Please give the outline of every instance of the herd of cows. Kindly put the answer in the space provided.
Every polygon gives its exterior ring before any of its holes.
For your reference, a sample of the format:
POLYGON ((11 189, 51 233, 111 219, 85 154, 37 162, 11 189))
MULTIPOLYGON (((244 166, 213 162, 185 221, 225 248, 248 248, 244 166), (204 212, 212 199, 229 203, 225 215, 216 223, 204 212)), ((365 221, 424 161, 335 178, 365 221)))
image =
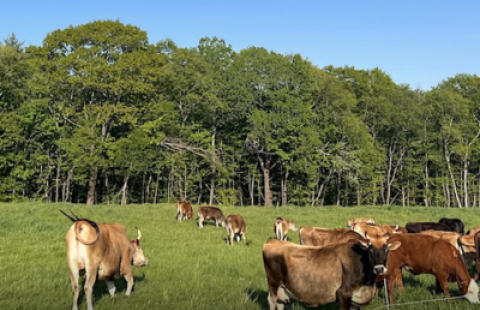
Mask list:
MULTIPOLYGON (((472 228, 465 234, 463 222, 459 219, 442 218, 439 222, 410 222, 403 227, 387 225, 376 225, 372 218, 347 219, 347 228, 332 229, 304 226, 298 228, 300 245, 288 241, 288 230, 297 231, 295 223, 278 217, 274 222, 275 239, 270 239, 264 244, 262 252, 265 272, 269 289, 268 302, 270 309, 282 309, 292 298, 311 306, 323 305, 339 301, 341 309, 357 308, 369 304, 378 292, 378 288, 386 279, 389 303, 394 304, 393 294, 395 285, 399 291, 403 291, 402 268, 414 274, 433 274, 436 278, 436 292, 443 292, 449 298, 448 282, 456 282, 463 297, 472 303, 479 303, 477 280, 480 273, 480 228, 472 228), (466 267, 475 260, 476 270, 472 279, 466 267)), ((136 239, 128 240, 124 227, 116 223, 99 223, 73 215, 60 211, 74 223, 66 234, 67 259, 73 291, 73 310, 78 309, 79 286, 78 281, 80 276, 85 278, 84 290, 88 310, 93 310, 92 295, 95 280, 104 280, 111 296, 115 294, 115 286, 113 281, 123 276, 127 283, 126 295, 130 296, 133 286, 132 266, 144 266, 149 263, 140 245, 141 231, 136 239)), ((198 207, 197 217, 198 225, 202 229, 204 221, 211 220, 227 229, 227 244, 232 245, 235 237, 238 243, 242 238, 246 243, 246 225, 242 215, 232 214, 225 217, 221 209, 210 206, 198 207)), ((188 202, 178 202, 176 206, 176 220, 180 221, 194 218, 192 205, 188 202)))

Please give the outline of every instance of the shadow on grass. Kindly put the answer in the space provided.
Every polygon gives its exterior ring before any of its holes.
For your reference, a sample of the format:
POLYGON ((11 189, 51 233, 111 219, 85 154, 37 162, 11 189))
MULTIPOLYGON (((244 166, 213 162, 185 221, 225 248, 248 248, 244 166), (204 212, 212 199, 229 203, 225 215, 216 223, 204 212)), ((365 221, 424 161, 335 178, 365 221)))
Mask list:
MULTIPOLYGON (((247 288, 245 291, 246 294, 251 301, 259 305, 262 309, 267 310, 269 309, 269 305, 267 300, 268 296, 268 292, 263 290, 255 289, 251 288, 247 288)), ((286 305, 285 309, 296 309, 301 308, 306 309, 329 310, 337 310, 340 308, 340 304, 337 302, 331 304, 313 307, 300 303, 295 300, 291 300, 293 301, 286 305)))
MULTIPOLYGON (((106 296, 110 297, 106 283, 102 280, 97 280, 94 285, 93 290, 93 303, 100 300, 106 296)), ((127 283, 123 277, 114 281, 114 283, 116 288, 115 295, 124 294, 127 287, 127 283)), ((78 300, 78 306, 80 307, 81 304, 86 303, 85 294, 83 288, 85 284, 85 279, 79 281, 80 290, 78 300)), ((145 280, 145 273, 144 273, 139 277, 134 276, 134 284, 132 290, 132 294, 135 290, 136 283, 141 282, 145 280)))

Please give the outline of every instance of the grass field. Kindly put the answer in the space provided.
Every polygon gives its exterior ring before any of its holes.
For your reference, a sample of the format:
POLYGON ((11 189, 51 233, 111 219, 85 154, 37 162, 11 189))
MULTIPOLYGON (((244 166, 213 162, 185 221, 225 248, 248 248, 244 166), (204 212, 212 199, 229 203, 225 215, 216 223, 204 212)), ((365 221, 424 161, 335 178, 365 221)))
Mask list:
MULTIPOLYGON (((64 235, 72 223, 57 210, 62 209, 98 222, 118 222, 125 226, 130 239, 136 237, 135 225, 143 232, 142 245, 150 263, 145 268, 132 267, 135 279, 135 290, 131 297, 125 297, 125 283, 123 279, 116 282, 117 292, 114 298, 110 297, 103 281, 95 284, 94 301, 97 309, 267 309, 267 287, 261 253, 262 246, 268 238, 274 237, 273 222, 278 215, 295 221, 298 226, 346 227, 347 217, 371 216, 378 222, 404 225, 408 221, 436 221, 442 216, 462 218, 467 229, 480 225, 480 209, 412 208, 390 207, 290 207, 272 208, 250 207, 222 207, 224 214, 242 214, 247 224, 247 244, 237 243, 230 247, 226 245, 226 233, 224 228, 216 228, 213 223, 207 222, 202 230, 198 228, 195 221, 176 222, 174 204, 111 206, 88 206, 71 204, 0 204, 0 309, 71 309, 72 297, 65 252, 64 235)), ((443 298, 443 295, 431 295, 435 288, 435 278, 430 275, 413 276, 404 272, 405 293, 395 293, 396 303, 413 303, 391 309, 480 309, 480 305, 474 306, 462 299, 456 300, 415 303, 419 301, 443 298)), ((380 294, 366 309, 384 309, 384 294, 380 294)), ((457 284, 452 283, 450 287, 452 296, 459 296, 457 284)), ((292 303, 286 309, 304 309, 299 303, 292 303)), ((80 309, 87 309, 82 292, 80 298, 80 309)), ((298 243, 298 234, 290 232, 291 241, 298 243)), ((337 303, 317 309, 339 309, 337 303)), ((198 206, 194 206, 195 215, 198 206)))

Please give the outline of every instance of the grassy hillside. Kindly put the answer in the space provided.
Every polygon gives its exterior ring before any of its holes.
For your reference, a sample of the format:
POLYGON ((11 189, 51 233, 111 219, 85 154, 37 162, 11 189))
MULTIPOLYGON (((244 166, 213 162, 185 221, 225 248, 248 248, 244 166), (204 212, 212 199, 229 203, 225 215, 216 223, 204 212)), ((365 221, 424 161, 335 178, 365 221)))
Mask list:
MULTIPOLYGON (((103 282, 97 282, 94 295, 96 309, 267 309, 267 287, 261 255, 262 244, 270 237, 274 237, 273 222, 277 216, 294 219, 298 227, 305 225, 328 227, 346 227, 346 218, 371 216, 378 222, 404 225, 408 221, 436 221, 442 216, 462 218, 467 229, 480 225, 480 209, 464 209, 380 207, 356 207, 352 208, 330 207, 293 207, 271 208, 249 207, 222 207, 224 214, 241 214, 247 222, 247 245, 240 243, 230 247, 226 245, 226 231, 222 228, 215 228, 213 223, 206 222, 203 229, 198 228, 195 221, 176 222, 174 204, 87 207, 83 205, 65 204, 0 204, 0 236, 2 241, 0 248, 0 309, 69 309, 73 303, 66 260, 64 235, 72 223, 57 210, 62 209, 98 222, 118 222, 125 226, 130 239, 136 236, 135 226, 139 227, 143 234, 142 245, 150 263, 144 268, 132 267, 135 278, 135 290, 131 297, 125 297, 125 280, 117 281, 117 295, 112 299, 109 295, 103 282)), ((426 275, 414 277, 405 272, 404 279, 407 292, 395 294, 397 304, 444 297, 431 295, 435 288, 434 276, 426 275)), ((394 309, 475 309, 465 299, 428 303, 412 304, 394 309)), ((384 302, 382 293, 367 309, 380 309, 384 302)), ((457 285, 452 283, 450 287, 452 296, 459 296, 457 285)), ((80 309, 86 309, 83 293, 80 294, 80 309)), ((291 241, 298 243, 298 234, 290 232, 291 241)), ((300 304, 294 304, 286 309, 304 309, 300 304)), ((338 309, 338 304, 318 308, 321 309, 338 309)), ((198 206, 194 206, 195 215, 198 206)))

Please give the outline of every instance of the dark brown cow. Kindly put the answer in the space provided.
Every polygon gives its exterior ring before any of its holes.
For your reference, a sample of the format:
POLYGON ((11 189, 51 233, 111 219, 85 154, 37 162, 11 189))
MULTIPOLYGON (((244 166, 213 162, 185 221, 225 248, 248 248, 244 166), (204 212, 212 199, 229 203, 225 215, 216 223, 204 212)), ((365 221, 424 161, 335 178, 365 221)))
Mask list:
POLYGON ((203 229, 203 222, 206 220, 211 220, 215 221, 215 225, 218 229, 219 225, 219 224, 224 227, 225 227, 225 219, 222 210, 216 207, 210 206, 201 206, 203 207, 199 207, 197 212, 198 218, 197 217, 199 227, 203 229))
POLYGON ((446 297, 450 297, 448 286, 448 280, 456 280, 463 297, 473 303, 478 303, 478 286, 473 279, 471 279, 459 252, 456 248, 444 240, 421 234, 393 234, 389 241, 392 242, 397 241, 401 243, 400 247, 390 251, 387 261, 387 271, 385 275, 387 279, 389 292, 388 292, 390 303, 394 304, 393 295, 395 282, 399 289, 403 291, 402 271, 402 267, 408 271, 415 275, 422 274, 432 274, 436 277, 437 283, 437 292, 443 290, 446 297))
POLYGON ((361 236, 357 233, 351 230, 341 228, 331 229, 315 227, 308 226, 304 226, 299 229, 299 240, 301 245, 322 246, 341 243, 345 243, 352 239, 360 239, 366 236, 361 236))
POLYGON ((284 310, 284 303, 289 303, 290 299, 294 298, 305 304, 312 306, 323 305, 339 301, 341 309, 346 310, 353 306, 361 306, 368 305, 373 297, 376 275, 383 273, 389 246, 393 248, 400 244, 394 244, 378 248, 372 245, 369 240, 359 239, 351 242, 326 246, 307 246, 297 245, 289 242, 271 239, 263 247, 263 260, 269 288, 268 302, 271 310, 277 309, 284 310))
POLYGON ((244 241, 246 245, 246 234, 245 236, 246 229, 246 225, 244 220, 242 216, 237 214, 232 214, 234 215, 228 215, 226 219, 227 240, 227 244, 229 245, 233 245, 233 240, 235 236, 236 238, 238 243, 240 240, 240 236, 244 241))
POLYGON ((409 233, 420 233, 421 231, 430 230, 448 231, 452 231, 452 229, 448 226, 444 224, 432 222, 411 222, 406 224, 406 228, 409 233))
POLYGON ((115 290, 115 286, 113 281, 123 276, 127 282, 126 296, 131 294, 134 282, 133 276, 131 270, 131 265, 138 266, 145 266, 148 262, 144 255, 139 241, 141 234, 138 229, 138 236, 136 239, 129 241, 126 234, 124 227, 117 223, 96 223, 87 219, 81 219, 76 216, 72 217, 59 210, 75 223, 70 228, 66 234, 66 238, 67 260, 70 271, 70 275, 73 294, 73 310, 78 310, 79 287, 78 283, 80 271, 85 270, 85 279, 84 290, 87 302, 87 306, 88 310, 93 310, 92 297, 93 287, 96 280, 105 280, 109 293, 113 297, 115 290))
POLYGON ((278 240, 282 240, 286 241, 287 240, 288 230, 297 231, 297 229, 295 225, 295 223, 292 219, 291 221, 283 219, 282 217, 278 217, 275 221, 274 228, 274 232, 278 240))
POLYGON ((187 201, 181 201, 176 204, 176 220, 181 222, 184 219, 193 219, 193 208, 191 203, 187 201))
POLYGON ((464 233, 464 224, 460 219, 456 218, 441 218, 439 221, 439 223, 444 224, 450 227, 453 232, 455 232, 459 233, 463 235, 464 233))

